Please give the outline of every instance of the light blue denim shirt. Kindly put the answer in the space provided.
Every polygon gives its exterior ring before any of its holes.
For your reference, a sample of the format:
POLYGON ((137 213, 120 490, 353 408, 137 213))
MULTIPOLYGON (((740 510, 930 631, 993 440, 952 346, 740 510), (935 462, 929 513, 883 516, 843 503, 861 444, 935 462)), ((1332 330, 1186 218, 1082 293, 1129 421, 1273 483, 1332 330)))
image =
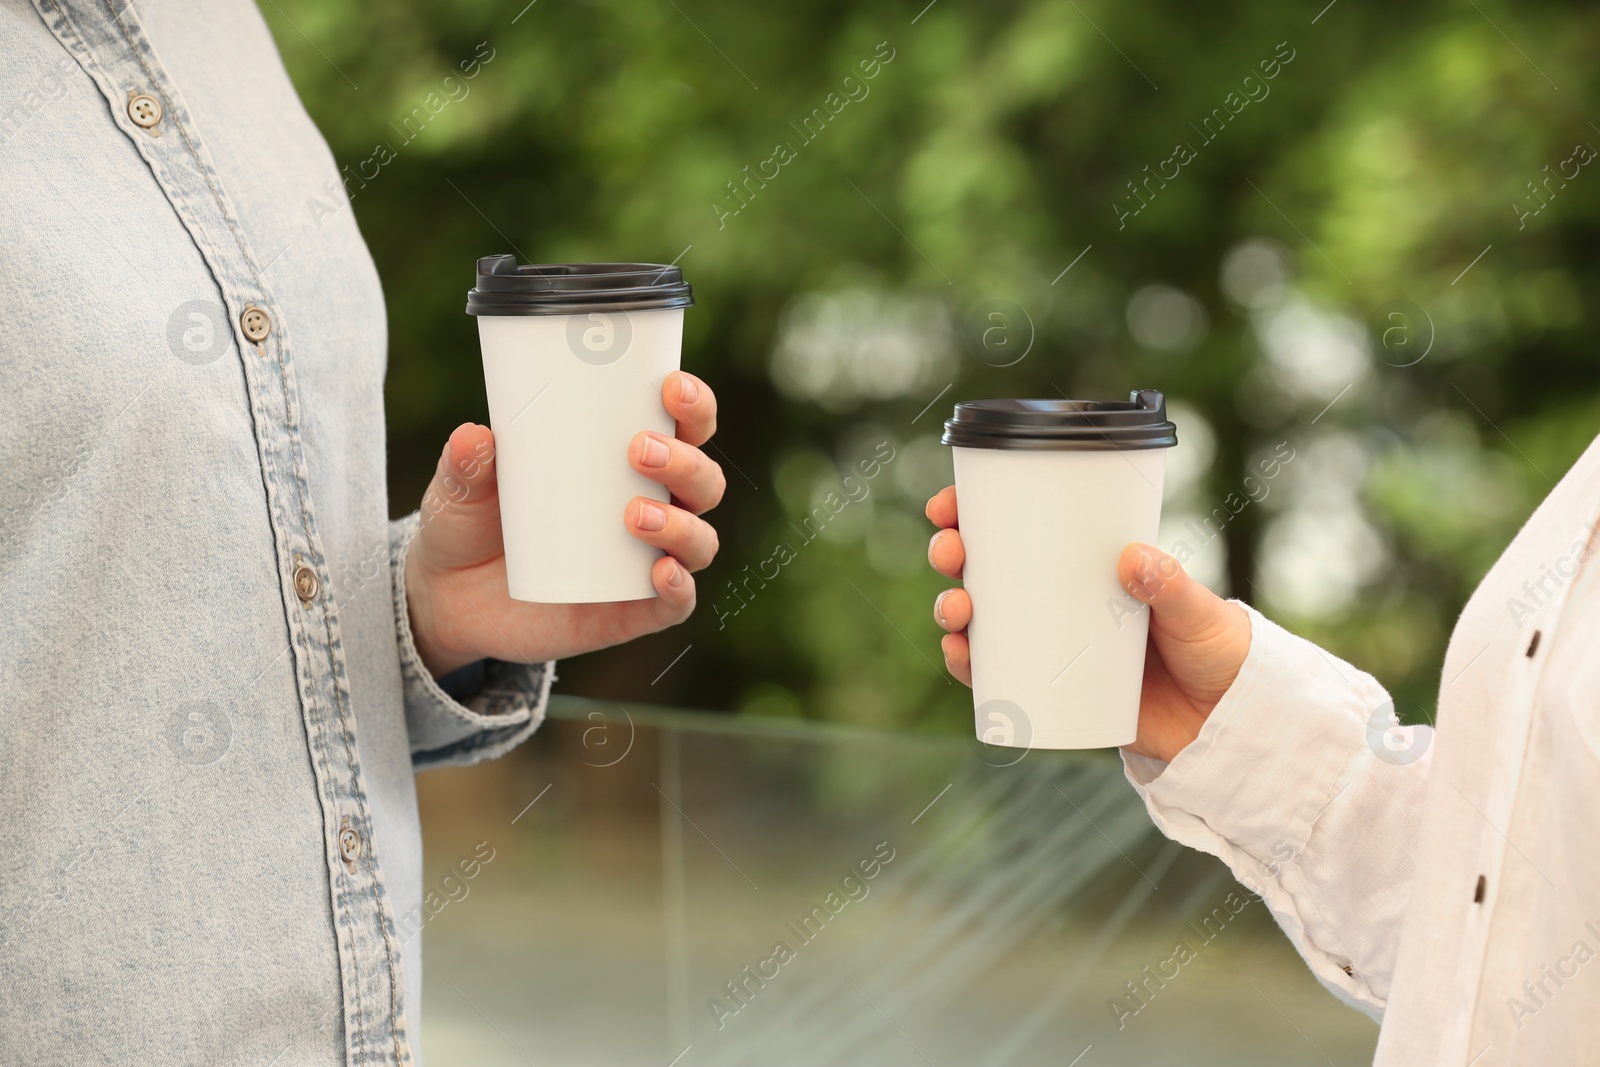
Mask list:
POLYGON ((405 542, 417 519, 388 521, 382 393, 387 337, 380 283, 346 201, 335 212, 307 210, 341 188, 338 167, 296 96, 257 9, 242 0, 0 0, 0 625, 0 1064, 353 1064, 414 1062, 420 986, 421 848, 413 769, 500 755, 540 723, 553 665, 486 664, 474 699, 454 700, 423 669, 410 636, 402 578, 405 542))

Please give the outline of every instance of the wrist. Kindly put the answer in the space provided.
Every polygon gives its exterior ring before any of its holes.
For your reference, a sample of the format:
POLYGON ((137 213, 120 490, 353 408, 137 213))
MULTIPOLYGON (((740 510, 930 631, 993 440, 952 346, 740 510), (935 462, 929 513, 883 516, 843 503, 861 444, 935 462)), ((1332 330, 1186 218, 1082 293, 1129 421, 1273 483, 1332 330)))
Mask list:
POLYGON ((405 561, 405 599, 412 642, 423 665, 436 680, 481 658, 454 648, 441 639, 438 631, 436 603, 430 578, 419 556, 420 544, 414 544, 405 561))
POLYGON ((1169 764, 1197 738, 1209 715, 1209 711, 1188 708, 1173 711, 1162 717, 1160 722, 1148 724, 1141 722, 1139 737, 1134 744, 1127 746, 1128 751, 1169 764))

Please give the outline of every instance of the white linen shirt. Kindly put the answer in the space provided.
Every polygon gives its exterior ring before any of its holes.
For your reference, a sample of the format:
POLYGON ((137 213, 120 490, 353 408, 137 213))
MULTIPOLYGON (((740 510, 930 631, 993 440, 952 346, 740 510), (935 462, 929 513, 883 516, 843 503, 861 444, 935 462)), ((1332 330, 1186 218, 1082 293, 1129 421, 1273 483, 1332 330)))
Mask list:
POLYGON ((1125 752, 1125 769, 1161 830, 1174 839, 1222 858, 1265 902, 1322 984, 1382 1022, 1375 1067, 1600 1064, 1600 862, 1593 847, 1600 778, 1600 562, 1594 562, 1600 495, 1600 443, 1593 443, 1524 526, 1467 604, 1452 635, 1442 674, 1436 729, 1394 727, 1390 699, 1376 680, 1249 610, 1253 640, 1241 672, 1193 742, 1168 764, 1125 752))

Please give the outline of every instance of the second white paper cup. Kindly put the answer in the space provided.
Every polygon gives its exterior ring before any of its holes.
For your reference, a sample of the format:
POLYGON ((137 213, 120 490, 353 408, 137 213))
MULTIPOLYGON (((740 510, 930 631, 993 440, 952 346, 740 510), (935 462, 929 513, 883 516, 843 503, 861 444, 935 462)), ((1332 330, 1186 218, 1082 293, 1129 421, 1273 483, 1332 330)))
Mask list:
POLYGON ((967 556, 962 580, 974 607, 969 630, 977 739, 987 744, 1014 748, 1081 749, 1121 746, 1135 741, 1148 627, 1148 610, 1119 586, 1116 567, 1122 549, 1131 542, 1154 543, 1159 527, 1166 450, 1176 439, 1160 393, 1142 390, 1128 403, 1035 400, 987 401, 961 405, 946 426, 945 442, 953 446, 961 539, 967 556))
POLYGON ((634 471, 627 460, 630 440, 643 429, 673 436, 674 424, 660 396, 664 380, 680 363, 684 307, 690 298, 677 269, 645 264, 609 264, 517 266, 510 256, 479 261, 479 299, 468 310, 477 315, 495 456, 509 593, 513 599, 546 603, 581 603, 635 600, 656 597, 649 570, 663 553, 634 537, 623 523, 628 502, 637 495, 667 503, 667 489, 634 471), (486 269, 492 285, 512 286, 527 278, 534 300, 518 304, 515 289, 485 290, 486 269))

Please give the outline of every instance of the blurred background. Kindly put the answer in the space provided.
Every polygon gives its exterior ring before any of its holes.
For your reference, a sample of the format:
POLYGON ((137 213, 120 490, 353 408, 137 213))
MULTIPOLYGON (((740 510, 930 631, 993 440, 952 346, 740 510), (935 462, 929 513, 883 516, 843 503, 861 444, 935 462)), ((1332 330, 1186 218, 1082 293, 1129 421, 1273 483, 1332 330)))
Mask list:
POLYGON ((1600 12, 1579 3, 1106 3, 1101 0, 794 0, 777 6, 724 0, 267 1, 262 5, 295 82, 336 156, 387 293, 391 342, 387 388, 393 511, 415 507, 446 435, 462 420, 488 421, 473 321, 462 312, 476 257, 510 250, 536 261, 638 259, 680 263, 699 300, 688 316, 684 364, 716 387, 724 411, 714 453, 729 475, 718 561, 700 577, 701 610, 685 628, 563 664, 562 692, 930 733, 970 730, 968 694, 945 678, 929 604, 942 584, 925 566, 924 498, 949 480, 949 456, 936 437, 955 400, 1005 396, 1116 398, 1139 386, 1165 390, 1184 445, 1173 455, 1162 548, 1189 547, 1193 572, 1376 674, 1409 722, 1431 719, 1444 644, 1459 606, 1523 519, 1600 428, 1594 316, 1598 111, 1588 103, 1600 12), (795 528, 831 491, 852 499, 809 544, 795 528), (871 482, 844 480, 886 442, 894 457, 871 482), (796 555, 773 580, 743 585, 782 544, 796 555))
POLYGON ((1377 1027, 1321 989, 1261 904, 1218 860, 1162 838, 1115 761, 1084 752, 973 751, 966 741, 743 716, 687 713, 558 697, 537 737, 504 760, 425 774, 420 780, 427 841, 424 918, 401 916, 400 936, 424 936, 423 1018, 407 1020, 429 1063, 553 1067, 1099 1067, 1174 1063, 1190 1067, 1358 1067, 1372 1060, 1377 1027))
POLYGON ((723 546, 686 627, 562 664, 553 722, 508 759, 420 777, 427 860, 429 976, 422 1044, 435 1063, 740 1063, 1368 1063, 1375 1028, 1320 990, 1265 913, 1216 861, 1164 843, 1108 753, 1036 754, 1012 767, 970 749, 972 703, 940 663, 923 501, 951 479, 939 426, 957 400, 987 397, 1123 398, 1134 387, 1165 390, 1182 444, 1171 454, 1161 544, 1220 592, 1238 596, 1379 677, 1409 723, 1432 720, 1444 643, 1466 597, 1526 516, 1600 429, 1594 317, 1598 110, 1589 106, 1600 11, 1573 3, 1107 3, 1102 0, 794 0, 778 5, 725 0, 390 0, 266 0, 262 7, 308 109, 327 137, 387 291, 391 343, 387 392, 392 510, 412 511, 453 426, 487 417, 474 322, 462 310, 476 257, 677 262, 695 287, 683 361, 718 390, 727 498, 714 515, 723 546), (729 1024, 715 1006, 733 980, 848 870, 885 841, 899 856, 860 903, 729 1024), (1171 957, 1175 940, 1195 945, 1198 961, 1146 1006, 1131 984, 1171 957), (463 888, 464 858, 494 856, 463 888))

